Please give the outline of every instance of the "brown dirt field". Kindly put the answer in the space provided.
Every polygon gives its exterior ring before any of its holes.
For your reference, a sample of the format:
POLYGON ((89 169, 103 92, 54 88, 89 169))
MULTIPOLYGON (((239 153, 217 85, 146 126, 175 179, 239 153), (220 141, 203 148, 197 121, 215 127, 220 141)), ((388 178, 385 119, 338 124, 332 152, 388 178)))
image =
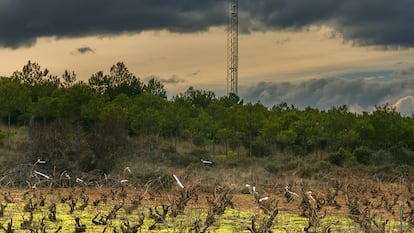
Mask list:
MULTIPOLYGON (((288 203, 284 195, 283 188, 276 188, 272 187, 261 196, 268 196, 272 200, 276 201, 279 208, 279 213, 300 214, 301 197, 294 197, 292 201, 288 203)), ((157 205, 166 204, 170 204, 172 199, 178 195, 178 190, 173 189, 170 193, 166 192, 153 194, 146 193, 144 198, 141 203, 144 206, 152 207, 157 205)), ((234 209, 251 212, 260 212, 255 202, 254 196, 250 194, 230 194, 234 205, 234 209)), ((47 201, 59 203, 61 198, 69 195, 72 191, 77 198, 83 189, 78 187, 73 189, 55 189, 51 195, 48 189, 39 189, 34 192, 41 193, 46 197, 47 201)), ((332 216, 348 216, 349 212, 347 207, 344 193, 340 191, 336 202, 342 207, 339 209, 325 205, 322 211, 323 215, 332 216)), ((108 204, 112 204, 119 203, 121 199, 117 196, 112 201, 111 189, 106 189, 88 188, 83 191, 89 196, 89 201, 92 202, 100 198, 102 193, 106 195, 108 200, 108 204)), ((397 191, 394 184, 386 184, 382 183, 380 189, 384 192, 393 189, 400 194, 398 203, 404 204, 411 197, 404 186, 399 185, 397 191)), ((193 208, 204 208, 208 207, 207 201, 207 197, 213 195, 208 193, 200 193, 197 200, 191 200, 188 205, 193 208)), ((384 209, 379 209, 375 211, 384 218, 393 219, 399 219, 399 208, 397 204, 393 209, 394 215, 384 209)), ((20 189, 7 189, 12 195, 16 202, 27 202, 23 199, 24 193, 28 190, 20 189)), ((132 198, 142 194, 144 190, 137 190, 127 189, 126 205, 132 198)), ((325 193, 314 191, 314 197, 324 197, 325 193)), ((368 198, 374 202, 382 202, 376 199, 368 198)), ((0 190, 2 193, 7 190, 0 190)))

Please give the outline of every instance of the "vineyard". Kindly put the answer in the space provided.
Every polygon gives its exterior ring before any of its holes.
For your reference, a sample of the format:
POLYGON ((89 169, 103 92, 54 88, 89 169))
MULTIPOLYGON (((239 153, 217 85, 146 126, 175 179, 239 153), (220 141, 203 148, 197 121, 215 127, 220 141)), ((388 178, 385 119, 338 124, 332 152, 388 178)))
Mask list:
POLYGON ((372 180, 349 178, 328 178, 321 180, 305 180, 301 179, 281 180, 274 178, 272 184, 243 184, 237 189, 215 181, 208 184, 196 175, 187 175, 183 172, 145 181, 136 179, 130 168, 126 167, 123 174, 118 176, 85 174, 74 177, 66 171, 45 173, 41 168, 43 161, 38 160, 27 171, 27 177, 25 181, 5 175, 1 180, 1 194, 3 198, 0 205, 1 228, 7 233, 16 232, 121 232, 125 233, 140 232, 246 232, 256 233, 279 232, 379 232, 412 232, 414 228, 414 205, 413 178, 400 178, 391 183, 372 180))
POLYGON ((376 106, 372 112, 351 113, 347 106, 335 106, 330 109, 298 108, 287 103, 276 103, 271 108, 259 103, 245 103, 238 95, 216 97, 215 92, 191 88, 169 99, 162 83, 154 78, 144 83, 121 62, 115 63, 107 74, 100 70, 86 82, 76 80, 75 73, 67 71, 60 77, 52 75, 36 63, 30 61, 20 70, 0 80, 0 227, 5 232, 32 232, 39 233, 70 232, 187 232, 191 233, 222 232, 268 233, 273 232, 414 232, 414 177, 412 171, 414 163, 414 116, 401 116, 390 104, 376 106))

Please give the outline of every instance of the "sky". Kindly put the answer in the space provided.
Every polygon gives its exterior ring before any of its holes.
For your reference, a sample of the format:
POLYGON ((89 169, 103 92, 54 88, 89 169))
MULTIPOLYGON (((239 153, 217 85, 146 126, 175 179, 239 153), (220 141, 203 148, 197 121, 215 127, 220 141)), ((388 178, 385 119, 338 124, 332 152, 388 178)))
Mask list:
MULTIPOLYGON (((346 104, 354 112, 371 111, 378 105, 387 103, 394 106, 404 115, 411 115, 414 111, 414 17, 411 11, 414 7, 413 0, 254 0, 239 0, 239 95, 247 102, 260 102, 270 107, 281 102, 286 102, 300 108, 309 106, 324 109, 346 104)), ((207 0, 203 1, 185 0, 70 0, 0 0, 0 76, 10 76, 15 70, 20 70, 29 60, 49 69, 51 73, 60 76, 66 70, 75 71, 79 80, 87 81, 93 74, 101 70, 108 74, 111 66, 120 61, 124 62, 128 69, 144 81, 155 77, 164 83, 170 97, 184 91, 191 86, 200 89, 214 91, 218 97, 226 94, 227 0, 207 0)))

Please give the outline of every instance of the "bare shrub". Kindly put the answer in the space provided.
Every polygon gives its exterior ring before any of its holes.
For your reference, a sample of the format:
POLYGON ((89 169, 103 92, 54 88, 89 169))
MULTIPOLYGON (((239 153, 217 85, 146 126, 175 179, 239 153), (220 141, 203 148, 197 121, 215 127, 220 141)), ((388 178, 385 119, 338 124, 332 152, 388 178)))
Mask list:
POLYGON ((193 186, 189 186, 191 187, 180 189, 179 194, 180 195, 176 198, 171 200, 171 211, 170 216, 172 217, 176 217, 181 214, 184 214, 185 208, 190 200, 193 199, 197 199, 198 197, 198 192, 197 187, 193 186))
POLYGON ((140 228, 141 228, 144 223, 144 219, 145 217, 143 213, 141 213, 140 217, 137 224, 131 225, 127 219, 124 220, 120 228, 121 228, 122 233, 137 233, 140 228))
POLYGON ((48 217, 50 221, 55 222, 57 221, 56 212, 57 214, 56 205, 57 204, 53 203, 49 206, 48 211, 48 217))
POLYGON ((15 231, 15 229, 13 229, 13 225, 12 218, 11 218, 7 225, 7 227, 5 227, 2 225, 0 225, 0 228, 4 230, 5 232, 6 233, 14 233, 15 231))
POLYGON ((347 206, 349 211, 349 215, 350 219, 357 223, 364 232, 369 233, 385 233, 385 227, 388 222, 388 218, 382 221, 377 218, 378 216, 373 207, 372 202, 366 198, 367 186, 362 187, 361 183, 359 186, 347 185, 345 189, 345 197, 347 206))
POLYGON ((0 217, 3 217, 4 215, 5 208, 7 207, 7 204, 0 204, 0 217))
POLYGON ((229 196, 230 190, 219 186, 214 189, 214 191, 212 197, 207 197, 207 204, 208 202, 210 212, 215 215, 223 215, 227 207, 231 207, 234 208, 233 206, 232 197, 230 194, 229 196))
POLYGON ((150 207, 149 210, 149 218, 153 219, 154 221, 153 225, 150 226, 148 230, 152 230, 156 229, 158 223, 159 224, 164 223, 166 222, 166 218, 170 208, 170 206, 166 205, 162 205, 161 208, 162 212, 161 213, 158 207, 159 206, 157 206, 153 208, 150 207))
POLYGON ((80 222, 80 218, 79 217, 75 217, 75 231, 76 233, 85 232, 87 227, 86 226, 85 224, 81 224, 80 222))
POLYGON ((275 219, 279 211, 277 207, 275 208, 274 208, 272 212, 268 215, 262 219, 261 223, 259 223, 259 227, 257 221, 258 217, 257 216, 253 216, 251 222, 251 226, 247 227, 247 231, 248 230, 252 233, 272 233, 272 231, 271 229, 273 225, 275 219))

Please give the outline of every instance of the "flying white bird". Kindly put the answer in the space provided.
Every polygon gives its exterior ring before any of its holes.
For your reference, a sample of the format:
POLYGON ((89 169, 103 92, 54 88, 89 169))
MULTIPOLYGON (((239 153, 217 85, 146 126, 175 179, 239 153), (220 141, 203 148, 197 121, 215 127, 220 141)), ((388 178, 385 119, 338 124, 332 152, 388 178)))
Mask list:
POLYGON ((51 179, 50 178, 49 176, 45 174, 35 170, 34 173, 43 177, 47 179, 51 179))
POLYGON ((173 176, 179 186, 183 189, 184 189, 184 185, 183 185, 175 174, 173 174, 173 176))
POLYGON ((41 160, 40 158, 35 162, 40 164, 44 164, 47 162, 43 160, 41 160))
POLYGON ((130 175, 132 173, 130 169, 130 167, 126 166, 128 167, 125 167, 124 171, 128 172, 130 175))
POLYGON ((201 159, 201 162, 204 164, 209 165, 213 164, 213 162, 209 160, 205 160, 201 159))

